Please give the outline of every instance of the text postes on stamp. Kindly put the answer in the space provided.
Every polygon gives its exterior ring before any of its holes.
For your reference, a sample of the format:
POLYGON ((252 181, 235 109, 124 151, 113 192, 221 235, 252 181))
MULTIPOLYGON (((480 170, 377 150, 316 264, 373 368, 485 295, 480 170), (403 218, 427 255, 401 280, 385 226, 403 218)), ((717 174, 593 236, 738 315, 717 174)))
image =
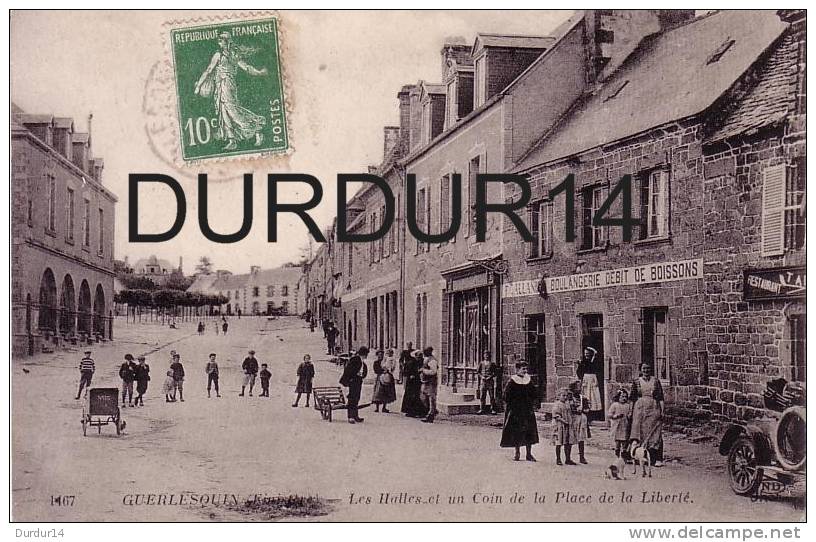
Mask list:
POLYGON ((289 143, 285 113, 277 18, 222 22, 215 24, 175 29, 171 31, 171 40, 182 156, 185 161, 243 155, 277 153, 287 151, 289 143))

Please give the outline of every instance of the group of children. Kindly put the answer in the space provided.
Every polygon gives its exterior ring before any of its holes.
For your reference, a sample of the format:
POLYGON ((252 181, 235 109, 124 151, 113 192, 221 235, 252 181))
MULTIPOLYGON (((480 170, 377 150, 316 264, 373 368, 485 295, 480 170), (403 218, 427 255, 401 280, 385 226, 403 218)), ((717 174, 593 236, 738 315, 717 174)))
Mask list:
MULTIPOLYGON (((585 441, 592 437, 587 417, 590 410, 589 400, 582 394, 580 381, 575 381, 568 387, 559 391, 552 413, 552 424, 553 428, 552 443, 555 447, 556 465, 576 465, 571 458, 572 445, 577 444, 579 453, 579 463, 587 464, 585 457, 585 441), (562 446, 564 450, 564 460, 562 463, 561 452, 562 446)), ((628 393, 625 389, 621 389, 616 393, 613 403, 609 406, 608 417, 610 421, 610 431, 616 441, 615 453, 618 458, 625 452, 629 437, 629 431, 631 424, 632 409, 628 401, 628 393)))

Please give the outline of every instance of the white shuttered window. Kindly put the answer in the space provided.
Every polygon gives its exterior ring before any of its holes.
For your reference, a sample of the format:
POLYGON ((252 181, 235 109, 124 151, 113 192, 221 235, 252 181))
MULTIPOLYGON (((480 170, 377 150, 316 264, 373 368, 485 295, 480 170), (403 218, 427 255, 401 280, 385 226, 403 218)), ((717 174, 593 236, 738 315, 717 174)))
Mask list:
POLYGON ((761 243, 761 256, 776 256, 784 254, 785 231, 786 169, 785 165, 766 167, 763 173, 762 214, 761 243))

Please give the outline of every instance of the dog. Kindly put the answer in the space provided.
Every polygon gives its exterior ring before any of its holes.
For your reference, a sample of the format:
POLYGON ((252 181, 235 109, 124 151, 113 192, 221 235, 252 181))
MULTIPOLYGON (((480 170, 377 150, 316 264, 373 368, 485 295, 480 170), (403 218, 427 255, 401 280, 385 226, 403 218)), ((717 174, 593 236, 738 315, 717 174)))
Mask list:
POLYGON ((633 474, 637 474, 639 464, 642 468, 642 477, 646 477, 647 469, 648 466, 648 476, 652 478, 652 469, 650 453, 647 448, 635 440, 630 443, 629 452, 633 462, 634 468, 633 474))
POLYGON ((622 480, 626 480, 625 471, 625 463, 623 457, 615 457, 614 461, 605 468, 604 477, 607 479, 622 480))

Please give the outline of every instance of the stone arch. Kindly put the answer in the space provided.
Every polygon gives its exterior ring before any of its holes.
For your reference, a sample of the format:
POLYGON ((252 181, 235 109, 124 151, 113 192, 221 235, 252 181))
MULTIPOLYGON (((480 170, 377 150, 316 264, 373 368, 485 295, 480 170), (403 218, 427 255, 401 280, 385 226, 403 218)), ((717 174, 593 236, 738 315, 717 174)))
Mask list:
POLYGON ((94 295, 93 310, 94 317, 93 320, 93 329, 94 333, 105 334, 104 323, 104 318, 106 314, 104 289, 101 284, 97 284, 94 295))
POLYGON ((53 272, 50 268, 46 268, 42 276, 40 285, 38 302, 39 306, 38 327, 41 330, 45 330, 56 331, 57 313, 57 291, 55 278, 53 272))
POLYGON ((60 324, 59 328, 62 333, 72 333, 75 331, 76 317, 76 297, 74 283, 70 274, 66 274, 62 282, 60 298, 60 324))
POLYGON ((86 333, 91 333, 92 315, 92 310, 91 293, 88 281, 83 279, 79 289, 78 306, 78 331, 86 333))

